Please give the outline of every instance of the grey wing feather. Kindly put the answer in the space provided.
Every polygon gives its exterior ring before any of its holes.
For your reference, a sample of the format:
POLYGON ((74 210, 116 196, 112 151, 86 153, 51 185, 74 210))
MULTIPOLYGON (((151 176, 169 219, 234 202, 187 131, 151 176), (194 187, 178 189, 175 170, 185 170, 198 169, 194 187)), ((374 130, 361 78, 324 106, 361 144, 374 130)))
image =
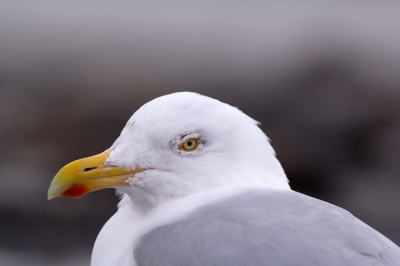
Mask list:
POLYGON ((335 266, 340 265, 357 266, 400 265, 400 248, 370 227, 363 223, 348 212, 331 204, 291 191, 256 191, 250 195, 243 194, 222 202, 203 207, 177 222, 157 228, 142 237, 134 251, 134 256, 139 266, 172 265, 176 266, 185 265, 234 265, 308 266, 319 265, 335 266))

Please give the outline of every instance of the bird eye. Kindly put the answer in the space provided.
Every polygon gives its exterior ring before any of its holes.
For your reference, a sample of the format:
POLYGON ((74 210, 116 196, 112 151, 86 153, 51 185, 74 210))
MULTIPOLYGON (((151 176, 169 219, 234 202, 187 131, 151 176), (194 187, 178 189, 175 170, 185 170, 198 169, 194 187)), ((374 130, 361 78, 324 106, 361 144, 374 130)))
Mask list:
POLYGON ((183 151, 188 152, 194 151, 199 145, 200 142, 199 139, 195 138, 190 138, 180 144, 178 148, 183 151))

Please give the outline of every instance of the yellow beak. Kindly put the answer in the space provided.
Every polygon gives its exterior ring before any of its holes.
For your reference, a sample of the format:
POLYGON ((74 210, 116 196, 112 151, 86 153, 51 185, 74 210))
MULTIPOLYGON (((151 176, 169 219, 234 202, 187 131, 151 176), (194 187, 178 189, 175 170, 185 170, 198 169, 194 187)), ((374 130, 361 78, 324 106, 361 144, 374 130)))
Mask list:
POLYGON ((69 197, 78 198, 90 192, 104 188, 125 186, 129 184, 124 181, 142 170, 137 167, 134 169, 127 169, 104 164, 106 160, 111 152, 111 150, 108 150, 100 154, 94 156, 81 159, 72 162, 63 167, 56 175, 51 182, 48 192, 48 198, 49 200, 55 197, 69 197))

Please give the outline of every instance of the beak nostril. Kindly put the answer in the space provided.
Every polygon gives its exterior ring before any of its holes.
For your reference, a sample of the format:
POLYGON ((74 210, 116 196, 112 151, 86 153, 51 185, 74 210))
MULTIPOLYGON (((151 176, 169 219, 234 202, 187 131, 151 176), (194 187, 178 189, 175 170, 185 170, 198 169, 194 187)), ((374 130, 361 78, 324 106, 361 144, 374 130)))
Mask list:
POLYGON ((97 169, 97 167, 91 167, 89 168, 84 168, 83 172, 86 172, 92 170, 97 169))

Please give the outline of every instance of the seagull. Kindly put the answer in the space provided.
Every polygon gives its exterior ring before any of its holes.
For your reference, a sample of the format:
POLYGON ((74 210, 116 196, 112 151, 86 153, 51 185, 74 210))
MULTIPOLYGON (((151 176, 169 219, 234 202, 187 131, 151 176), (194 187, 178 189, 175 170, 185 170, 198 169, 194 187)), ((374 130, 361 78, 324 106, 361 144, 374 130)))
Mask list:
POLYGON ((334 266, 400 265, 400 248, 384 236, 343 209, 328 203, 291 190, 285 173, 277 158, 268 138, 260 129, 257 122, 236 108, 211 98, 190 92, 179 92, 157 98, 144 105, 134 113, 111 148, 98 155, 78 160, 66 165, 56 174, 49 187, 48 198, 61 197, 80 197, 91 191, 107 188, 116 188, 121 199, 118 205, 118 210, 103 227, 94 244, 91 261, 92 266, 108 265, 131 266, 164 265, 232 265, 311 266, 315 265, 334 266))

